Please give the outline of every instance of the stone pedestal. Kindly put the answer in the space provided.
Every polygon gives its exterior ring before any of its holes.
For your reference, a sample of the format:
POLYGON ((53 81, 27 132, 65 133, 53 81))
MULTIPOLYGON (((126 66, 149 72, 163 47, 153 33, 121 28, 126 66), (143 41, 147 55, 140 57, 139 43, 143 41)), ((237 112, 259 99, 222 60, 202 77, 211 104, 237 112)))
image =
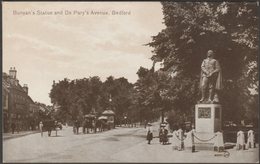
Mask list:
POLYGON ((195 131, 194 135, 195 135, 194 141, 196 149, 197 150, 214 150, 214 146, 219 139, 218 138, 216 132, 221 131, 222 129, 222 106, 219 104, 196 104, 195 107, 195 131))
POLYGON ((214 133, 218 131, 221 131, 222 115, 222 108, 220 104, 197 104, 195 107, 195 128, 196 132, 209 133, 214 133))

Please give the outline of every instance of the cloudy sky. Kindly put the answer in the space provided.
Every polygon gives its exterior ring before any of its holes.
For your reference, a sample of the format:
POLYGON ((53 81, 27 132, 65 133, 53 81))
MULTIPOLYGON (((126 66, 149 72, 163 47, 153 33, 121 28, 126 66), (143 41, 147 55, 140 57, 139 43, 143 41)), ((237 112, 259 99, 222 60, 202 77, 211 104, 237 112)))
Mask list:
POLYGON ((76 2, 40 2, 3 2, 3 72, 8 72, 11 67, 15 67, 17 71, 17 76, 21 85, 28 84, 29 88, 29 94, 33 100, 45 103, 49 105, 50 101, 49 94, 53 80, 57 81, 66 78, 72 79, 81 78, 92 76, 99 76, 103 82, 110 74, 116 78, 120 77, 124 77, 133 83, 137 80, 136 72, 140 66, 149 68, 153 65, 150 59, 152 49, 143 45, 151 41, 151 36, 155 35, 164 28, 162 11, 160 2, 76 2), (112 15, 112 11, 121 11, 130 12, 130 15, 112 15), (91 11, 107 12, 110 15, 92 15, 91 11), (78 15, 82 11, 89 12, 89 15, 78 15), (70 11, 71 15, 66 15, 65 11, 70 11), (43 16, 44 12, 49 14, 43 16))

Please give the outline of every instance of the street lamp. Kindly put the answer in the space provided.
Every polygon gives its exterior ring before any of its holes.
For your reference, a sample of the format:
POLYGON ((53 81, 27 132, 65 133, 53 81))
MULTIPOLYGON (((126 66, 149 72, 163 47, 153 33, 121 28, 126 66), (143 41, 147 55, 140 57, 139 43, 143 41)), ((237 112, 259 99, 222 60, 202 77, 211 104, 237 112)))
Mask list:
MULTIPOLYGON (((170 98, 167 96, 167 90, 165 89, 163 89, 159 91, 159 94, 161 98, 161 102, 162 101, 170 98)), ((163 124, 164 120, 164 114, 165 110, 164 112, 164 106, 162 106, 161 113, 162 120, 161 121, 163 124)))
MULTIPOLYGON (((164 121, 164 110, 162 106, 161 111, 161 123, 165 122, 164 121)), ((163 99, 163 95, 164 93, 162 89, 161 91, 160 89, 159 94, 161 98, 161 101, 163 99)))
MULTIPOLYGON (((112 98, 111 93, 109 97, 109 102, 110 110, 113 111, 112 104, 112 98)), ((116 125, 115 119, 115 115, 113 116, 109 116, 112 117, 113 117, 113 128, 115 128, 115 123, 116 125)))
POLYGON ((127 116, 124 116, 125 124, 126 127, 127 116))
POLYGON ((110 93, 109 102, 110 110, 112 110, 112 100, 111 95, 110 93))
POLYGON ((109 102, 111 103, 112 102, 111 93, 110 95, 109 102))

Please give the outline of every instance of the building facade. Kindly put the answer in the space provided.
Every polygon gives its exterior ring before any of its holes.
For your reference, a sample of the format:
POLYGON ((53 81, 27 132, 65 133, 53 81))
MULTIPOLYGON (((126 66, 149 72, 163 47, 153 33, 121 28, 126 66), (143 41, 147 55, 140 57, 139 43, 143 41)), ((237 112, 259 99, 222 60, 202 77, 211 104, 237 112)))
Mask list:
POLYGON ((10 67, 9 74, 5 73, 3 73, 2 78, 2 91, 3 121, 4 125, 3 126, 4 132, 10 132, 11 130, 11 124, 15 123, 16 129, 17 130, 33 130, 35 126, 33 120, 35 120, 35 118, 37 111, 37 107, 31 98, 28 94, 28 87, 29 86, 25 85, 23 87, 19 84, 19 80, 17 78, 17 72, 14 68, 10 67))
POLYGON ((8 107, 9 103, 9 87, 10 87, 7 82, 3 80, 3 76, 2 78, 2 108, 3 112, 2 110, 3 126, 3 131, 7 131, 9 122, 9 105, 8 107))

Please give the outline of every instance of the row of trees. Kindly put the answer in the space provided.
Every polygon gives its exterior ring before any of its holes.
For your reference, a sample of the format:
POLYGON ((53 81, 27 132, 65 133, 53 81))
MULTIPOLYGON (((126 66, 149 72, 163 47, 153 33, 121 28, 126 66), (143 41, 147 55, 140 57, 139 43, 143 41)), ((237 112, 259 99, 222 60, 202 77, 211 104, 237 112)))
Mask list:
POLYGON ((216 53, 215 57, 218 59, 222 67, 224 88, 220 95, 220 101, 224 109, 224 120, 233 120, 238 121, 244 119, 258 119, 258 71, 257 59, 259 38, 258 37, 259 18, 257 16, 257 2, 161 2, 164 16, 164 23, 166 27, 157 35, 152 37, 152 41, 146 45, 153 48, 153 55, 151 58, 154 64, 152 68, 148 68, 140 67, 137 72, 138 78, 136 84, 131 84, 124 78, 114 79, 111 75, 105 82, 101 82, 99 77, 92 77, 83 79, 71 80, 65 79, 53 85, 50 96, 53 103, 58 103, 61 107, 57 114, 61 118, 74 119, 79 116, 89 113, 94 108, 98 113, 109 107, 109 97, 111 94, 112 100, 112 105, 118 117, 128 116, 135 121, 139 121, 155 119, 167 111, 169 116, 168 121, 180 123, 184 121, 191 120, 194 115, 194 106, 199 99, 199 92, 200 67, 202 60, 206 57, 206 53, 210 48, 216 53), (154 66, 157 62, 161 62, 162 68, 156 71, 154 70, 154 66))
POLYGON ((111 76, 107 78, 106 82, 102 82, 99 77, 96 76, 92 77, 73 80, 65 79, 56 83, 54 81, 50 94, 51 100, 53 104, 58 104, 59 106, 55 113, 55 118, 64 121, 79 119, 80 121, 84 115, 91 113, 101 114, 104 110, 108 109, 112 109, 117 114, 117 118, 121 119, 126 116, 128 116, 132 118, 132 121, 136 121, 136 117, 131 117, 135 112, 134 104, 134 93, 133 84, 129 83, 127 79, 121 78, 116 79, 111 76))

